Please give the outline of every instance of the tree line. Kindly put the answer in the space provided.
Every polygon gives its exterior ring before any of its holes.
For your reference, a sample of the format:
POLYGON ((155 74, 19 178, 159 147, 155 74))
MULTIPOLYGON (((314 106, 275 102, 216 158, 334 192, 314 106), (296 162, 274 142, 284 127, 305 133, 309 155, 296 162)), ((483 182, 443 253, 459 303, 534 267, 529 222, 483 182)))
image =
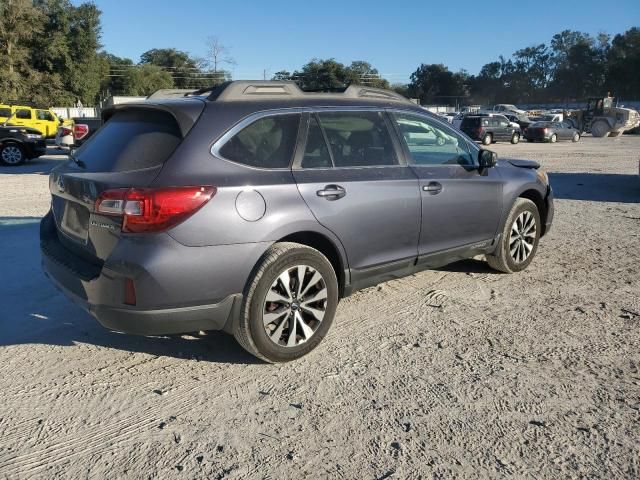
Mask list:
POLYGON ((400 88, 405 95, 421 99, 421 103, 440 103, 453 104, 455 100, 463 99, 468 103, 488 104, 497 103, 536 103, 581 101, 590 96, 602 96, 609 92, 621 99, 640 100, 640 28, 635 27, 613 37, 603 32, 595 37, 583 32, 566 30, 554 35, 548 45, 543 43, 517 50, 510 58, 499 57, 496 61, 485 64, 477 75, 470 75, 467 71, 452 72, 443 64, 423 64, 412 74, 410 84, 400 88))
MULTIPOLYGON (((160 88, 198 88, 215 85, 231 78, 229 67, 235 64, 226 46, 215 36, 207 39, 205 58, 199 58, 173 48, 152 49, 142 54, 138 63, 106 52, 101 46, 101 11, 92 3, 72 4, 70 0, 0 0, 0 103, 15 100, 26 100, 49 105, 73 105, 79 100, 85 105, 95 105, 101 98, 111 95, 147 95, 160 88)), ((580 101, 591 95, 603 95, 608 92, 627 100, 640 100, 640 29, 635 27, 614 36, 602 33, 594 37, 586 33, 568 30, 555 34, 549 44, 534 45, 518 50, 509 58, 501 57, 483 66, 476 76, 464 70, 453 72, 444 64, 422 64, 412 73, 407 84, 390 84, 369 61, 358 60, 346 65, 332 59, 312 59, 295 72, 279 71, 272 78, 278 80, 293 80, 306 90, 333 90, 356 84, 392 89, 408 97, 418 98, 422 104, 493 103, 526 103, 580 101)))

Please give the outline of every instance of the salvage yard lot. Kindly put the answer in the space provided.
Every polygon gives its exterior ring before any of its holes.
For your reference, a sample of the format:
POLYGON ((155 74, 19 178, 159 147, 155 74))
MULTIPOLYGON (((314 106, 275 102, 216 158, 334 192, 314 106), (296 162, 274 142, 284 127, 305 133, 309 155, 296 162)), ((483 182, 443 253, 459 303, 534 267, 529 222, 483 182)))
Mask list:
POLYGON ((342 301, 329 337, 312 353, 295 363, 275 366, 258 363, 226 335, 143 338, 108 332, 54 289, 39 270, 38 221, 48 208, 47 172, 62 159, 50 156, 17 168, 0 169, 0 477, 167 478, 419 478, 491 477, 544 478, 638 478, 640 474, 640 191, 640 136, 626 136, 617 139, 584 137, 579 143, 493 145, 500 156, 537 159, 548 172, 556 195, 556 218, 551 232, 541 242, 537 257, 527 271, 512 275, 497 274, 475 259, 372 287, 342 301))

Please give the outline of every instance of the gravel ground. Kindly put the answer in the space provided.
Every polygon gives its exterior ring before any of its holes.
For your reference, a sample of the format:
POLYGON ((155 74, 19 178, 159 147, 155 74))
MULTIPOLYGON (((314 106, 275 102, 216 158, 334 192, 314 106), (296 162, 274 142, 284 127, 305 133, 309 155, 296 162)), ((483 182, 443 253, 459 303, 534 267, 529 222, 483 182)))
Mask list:
POLYGON ((24 167, 0 169, 0 385, 0 477, 17 478, 311 478, 379 479, 430 478, 640 478, 640 179, 638 175, 640 136, 615 139, 584 138, 580 143, 495 145, 498 155, 536 159, 548 170, 556 193, 556 220, 528 271, 513 275, 495 274, 478 259, 460 262, 437 271, 429 271, 360 292, 341 302, 333 329, 317 350, 299 362, 275 366, 257 363, 228 337, 215 333, 200 337, 133 337, 107 331, 51 287, 40 271, 36 221, 48 210, 47 173, 60 159, 51 156, 24 167))

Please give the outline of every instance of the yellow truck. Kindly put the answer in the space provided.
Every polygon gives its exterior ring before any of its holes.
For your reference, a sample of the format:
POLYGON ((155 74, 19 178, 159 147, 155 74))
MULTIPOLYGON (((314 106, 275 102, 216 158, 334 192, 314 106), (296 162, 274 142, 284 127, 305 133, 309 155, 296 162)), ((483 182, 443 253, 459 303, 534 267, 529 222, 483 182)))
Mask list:
MULTIPOLYGON (((61 120, 51 108, 37 108, 33 106, 13 104, 0 104, 0 125, 4 124, 22 126, 33 128, 39 131, 46 138, 52 138, 56 136, 57 129, 61 124, 61 120)), ((72 126, 74 121, 67 119, 62 122, 62 126, 72 126)))

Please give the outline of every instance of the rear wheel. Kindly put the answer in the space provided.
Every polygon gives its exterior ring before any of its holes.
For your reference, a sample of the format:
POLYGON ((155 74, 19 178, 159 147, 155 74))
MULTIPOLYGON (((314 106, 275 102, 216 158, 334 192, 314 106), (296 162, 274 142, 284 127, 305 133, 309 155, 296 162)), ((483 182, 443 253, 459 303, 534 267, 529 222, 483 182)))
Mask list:
POLYGON ((0 149, 0 159, 3 164, 10 166, 15 166, 20 165, 26 161, 26 155, 23 148, 20 145, 12 143, 3 145, 0 149))
POLYGON ((518 197, 509 214, 498 245, 494 254, 486 256, 488 264, 494 269, 506 273, 514 273, 525 269, 531 262, 536 253, 541 231, 540 215, 534 201, 518 197))
POLYGON ((555 133, 551 135, 550 139, 550 143, 556 143, 557 141, 557 136, 555 133))
POLYGON ((490 145, 492 142, 493 141, 492 134, 488 133, 486 133, 482 140, 482 144, 486 145, 490 145))
POLYGON ((244 301, 239 321, 234 333, 235 338, 249 353, 269 362, 284 362, 297 359, 307 354, 317 346, 327 333, 333 321, 338 301, 338 285, 335 272, 330 262, 319 251, 301 244, 287 242, 275 244, 267 251, 256 268, 245 291, 244 301))
POLYGON ((572 138, 572 142, 574 142, 574 143, 579 141, 580 140, 580 136, 577 132, 575 133, 574 134, 572 138))
POLYGON ((520 135, 516 132, 512 135, 511 139, 511 143, 514 144, 515 144, 519 143, 520 139, 520 135))
POLYGON ((607 136, 609 132, 609 125, 604 121, 600 120, 592 123, 591 130, 592 136, 600 138, 607 136))

